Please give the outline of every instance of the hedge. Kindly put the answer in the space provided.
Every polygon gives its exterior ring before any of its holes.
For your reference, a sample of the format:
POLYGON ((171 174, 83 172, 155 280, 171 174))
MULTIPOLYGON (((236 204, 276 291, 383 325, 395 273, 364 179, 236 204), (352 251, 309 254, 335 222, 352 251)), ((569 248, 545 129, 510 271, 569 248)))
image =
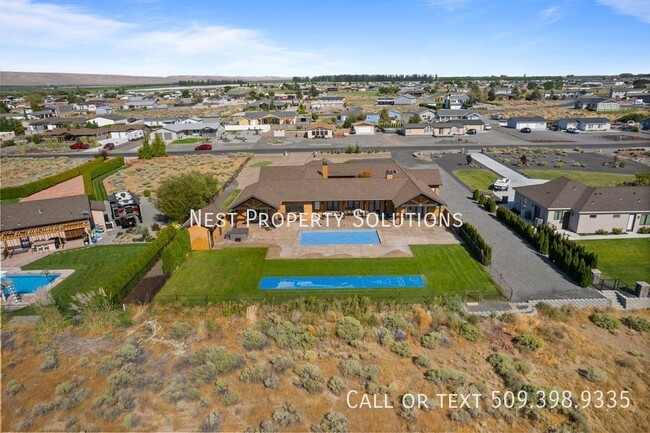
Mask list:
POLYGON ((93 181, 94 179, 110 172, 124 165, 124 157, 116 157, 101 165, 93 168, 83 173, 84 188, 86 193, 89 197, 90 200, 98 200, 94 186, 93 181))
POLYGON ((168 275, 174 272, 185 260, 191 248, 189 233, 187 230, 180 230, 168 245, 162 250, 162 262, 163 272, 168 275))
POLYGON ((159 258, 164 247, 173 239, 177 232, 176 227, 170 225, 161 231, 156 239, 134 260, 127 265, 110 280, 105 290, 110 297, 113 304, 116 305, 120 303, 151 268, 159 258))
POLYGON ((4 200, 9 199, 14 199, 26 197, 81 175, 84 177, 84 188, 87 194, 93 193, 92 182, 92 177, 98 177, 91 174, 94 173, 100 173, 106 166, 111 167, 111 170, 123 165, 124 161, 122 157, 113 159, 106 163, 101 156, 85 163, 54 175, 21 185, 2 188, 0 190, 0 199, 4 200), (86 181, 87 173, 91 175, 90 183, 86 181))
POLYGON ((491 264, 491 256, 492 248, 482 237, 476 228, 465 221, 458 229, 458 233, 465 243, 471 254, 480 262, 484 265, 488 265, 491 264))
POLYGON ((591 269, 596 268, 598 260, 597 254, 585 250, 584 246, 577 244, 545 224, 541 224, 535 229, 532 225, 528 224, 518 215, 504 207, 499 207, 496 214, 498 219, 510 227, 532 245, 541 253, 548 256, 550 260, 577 283, 586 288, 592 281, 591 269))

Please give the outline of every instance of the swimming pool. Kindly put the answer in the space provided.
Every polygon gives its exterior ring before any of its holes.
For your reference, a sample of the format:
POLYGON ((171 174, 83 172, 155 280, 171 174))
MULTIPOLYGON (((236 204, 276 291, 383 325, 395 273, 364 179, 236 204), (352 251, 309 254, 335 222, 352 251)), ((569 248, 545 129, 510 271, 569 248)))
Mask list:
MULTIPOLYGON (((32 275, 28 275, 8 274, 3 276, 2 281, 3 285, 8 279, 13 285, 15 292, 20 294, 33 293, 42 287, 52 282, 62 274, 51 273, 53 274, 41 275, 36 274, 32 275)), ((5 295, 10 295, 9 291, 5 289, 5 295)))
POLYGON ((376 230, 316 230, 312 231, 304 231, 300 233, 299 244, 304 246, 325 245, 372 245, 381 243, 379 236, 376 230))
POLYGON ((266 277, 262 278, 259 285, 259 289, 264 290, 292 290, 315 289, 368 289, 391 288, 420 288, 425 287, 425 282, 421 275, 386 276, 382 275, 376 276, 320 276, 298 277, 266 277))

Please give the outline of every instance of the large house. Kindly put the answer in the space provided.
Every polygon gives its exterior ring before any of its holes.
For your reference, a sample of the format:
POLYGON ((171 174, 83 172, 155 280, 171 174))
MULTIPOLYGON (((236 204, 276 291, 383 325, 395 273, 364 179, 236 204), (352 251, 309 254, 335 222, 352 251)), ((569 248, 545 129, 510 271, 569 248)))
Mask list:
POLYGON ((181 123, 166 125, 157 130, 152 133, 160 137, 167 142, 190 137, 218 138, 224 133, 224 127, 220 122, 212 123, 196 122, 198 123, 189 123, 183 124, 181 123))
POLYGON ((398 96, 394 97, 390 96, 384 96, 378 97, 376 101, 377 105, 412 105, 416 104, 417 100, 415 96, 408 94, 398 96))
POLYGON ((297 112, 293 111, 263 112, 252 111, 244 112, 242 117, 237 121, 237 125, 250 125, 254 126, 261 125, 274 125, 295 124, 296 122, 297 112))
POLYGON ((335 129, 333 125, 322 123, 316 122, 318 123, 311 123, 307 128, 307 130, 304 135, 304 138, 310 138, 308 139, 319 138, 324 138, 328 139, 333 138, 335 129))
POLYGON ((367 212, 400 218, 408 214, 424 216, 429 213, 438 216, 442 212, 446 212, 445 203, 440 196, 441 179, 437 169, 406 169, 393 160, 386 162, 369 161, 349 163, 332 163, 325 160, 321 162, 315 161, 302 166, 261 167, 258 182, 246 187, 230 206, 237 214, 237 223, 242 223, 254 212, 270 215, 296 213, 306 214, 309 219, 313 213, 334 212, 350 213, 357 209, 367 212))
POLYGON ((462 109, 469 100, 468 96, 464 94, 449 94, 445 96, 443 103, 443 109, 462 109))
POLYGON ((529 128, 532 130, 542 130, 546 129, 546 121, 543 117, 537 116, 533 116, 531 117, 514 117, 510 118, 507 122, 507 127, 516 129, 529 128))
POLYGON ((468 110, 464 109, 440 109, 436 111, 436 119, 441 122, 465 119, 470 119, 475 120, 481 118, 478 112, 468 110))
POLYGON ((642 226, 650 226, 650 186, 591 187, 564 177, 560 177, 542 184, 515 188, 514 208, 521 212, 522 216, 527 219, 539 219, 557 229, 565 229, 581 234, 594 233, 599 230, 621 229, 628 232, 635 232, 642 226))
POLYGON ((350 131, 351 134, 362 135, 374 135, 375 131, 375 126, 372 122, 360 121, 352 124, 350 131))
POLYGON ((583 131, 605 131, 610 129, 611 125, 611 121, 606 118, 562 118, 556 122, 558 126, 561 130, 565 130, 570 128, 574 128, 583 131))
POLYGON ((321 96, 311 100, 308 104, 311 109, 322 112, 328 112, 340 110, 344 110, 346 101, 345 97, 339 96, 321 96))
POLYGON ((574 107, 576 109, 586 109, 592 111, 616 111, 620 110, 620 103, 612 99, 604 98, 596 98, 592 97, 590 98, 584 98, 576 100, 574 107))

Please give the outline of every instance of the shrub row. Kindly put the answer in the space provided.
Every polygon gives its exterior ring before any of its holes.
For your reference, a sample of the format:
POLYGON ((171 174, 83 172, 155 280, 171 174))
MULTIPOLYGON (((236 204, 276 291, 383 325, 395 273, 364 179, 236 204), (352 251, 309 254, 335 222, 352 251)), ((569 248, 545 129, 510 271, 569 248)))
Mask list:
POLYGON ((473 191, 473 200, 477 201, 480 206, 484 206, 488 212, 493 213, 496 211, 497 207, 495 200, 491 197, 486 196, 480 193, 481 192, 477 189, 473 191))
POLYGON ((484 265, 489 265, 491 262, 491 258, 492 248, 482 237, 476 228, 469 223, 465 222, 459 227, 458 232, 459 236, 465 241, 467 247, 472 255, 480 262, 484 265))
POLYGON ((110 297, 114 305, 118 304, 150 269, 160 256, 163 249, 177 233, 177 229, 170 225, 161 231, 155 241, 150 244, 132 261, 128 264, 110 280, 105 290, 110 297))
POLYGON ((174 272, 185 260, 191 249, 189 233, 187 230, 179 230, 170 243, 165 246, 162 252, 162 262, 163 272, 168 275, 174 272))
POLYGON ((597 267, 597 254, 586 251, 585 247, 570 240, 547 225, 539 225, 536 229, 527 223, 518 215, 504 207, 499 207, 496 214, 498 219, 510 227, 543 254, 548 254, 550 260, 583 287, 587 287, 592 281, 591 269, 597 267))
POLYGON ((116 157, 100 165, 87 170, 83 174, 84 189, 90 200, 98 200, 94 187, 93 182, 94 179, 110 172, 124 165, 124 157, 116 157))
POLYGON ((2 188, 0 190, 0 198, 4 200, 9 199, 22 198, 36 193, 78 176, 82 175, 96 168, 101 167, 104 163, 104 159, 100 157, 93 160, 51 176, 39 179, 35 181, 20 185, 2 188))

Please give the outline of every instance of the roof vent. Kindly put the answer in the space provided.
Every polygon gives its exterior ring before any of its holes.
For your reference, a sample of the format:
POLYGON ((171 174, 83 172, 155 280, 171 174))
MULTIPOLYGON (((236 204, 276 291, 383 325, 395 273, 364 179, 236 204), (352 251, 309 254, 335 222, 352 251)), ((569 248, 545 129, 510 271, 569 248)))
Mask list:
POLYGON ((38 213, 39 211, 39 214, 42 214, 43 210, 42 212, 42 209, 39 209, 38 213))

